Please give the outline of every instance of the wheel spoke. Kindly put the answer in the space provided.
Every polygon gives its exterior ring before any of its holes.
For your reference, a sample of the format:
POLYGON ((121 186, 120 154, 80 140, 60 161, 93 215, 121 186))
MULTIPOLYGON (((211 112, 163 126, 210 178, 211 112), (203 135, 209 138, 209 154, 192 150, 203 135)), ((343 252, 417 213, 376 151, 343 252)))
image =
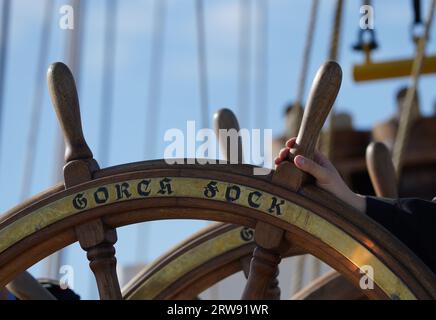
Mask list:
POLYGON ((94 274, 99 291, 100 299, 105 300, 121 299, 122 297, 119 283, 116 271, 116 266, 115 249, 113 245, 116 243, 117 239, 116 229, 109 228, 100 220, 96 220, 89 223, 76 227, 76 232, 81 246, 87 253, 90 267, 94 274))

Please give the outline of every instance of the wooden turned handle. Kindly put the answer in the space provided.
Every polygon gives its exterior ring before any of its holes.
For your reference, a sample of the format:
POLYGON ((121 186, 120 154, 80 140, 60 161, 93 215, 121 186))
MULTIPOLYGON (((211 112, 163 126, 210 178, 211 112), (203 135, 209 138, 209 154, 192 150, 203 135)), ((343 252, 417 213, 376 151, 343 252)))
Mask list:
POLYGON ((65 161, 68 162, 74 160, 85 159, 89 159, 93 158, 92 153, 85 140, 82 129, 79 102, 74 79, 72 73, 66 65, 60 62, 50 65, 47 74, 48 85, 51 98, 53 105, 62 129, 65 141, 65 161))
POLYGON ((398 198, 398 191, 396 174, 389 150, 386 145, 380 142, 371 142, 366 149, 366 159, 367 167, 371 181, 377 196, 392 198, 398 198))
MULTIPOLYGON (((226 141, 220 138, 219 131, 221 129, 227 130, 234 129, 239 133, 240 129, 238 121, 234 113, 230 109, 224 108, 215 112, 214 117, 214 125, 215 131, 219 141, 221 149, 227 161, 231 161, 230 145, 230 141, 226 141)), ((242 163, 243 159, 242 140, 238 134, 238 146, 237 159, 238 163, 242 163)))
POLYGON ((291 151, 291 159, 297 155, 302 155, 310 159, 313 159, 315 149, 320 132, 338 94, 342 79, 342 71, 340 65, 333 61, 328 61, 321 66, 316 75, 313 81, 307 104, 304 111, 303 117, 296 141, 295 147, 291 151))
POLYGON ((314 79, 308 101, 303 116, 302 122, 297 137, 295 145, 290 151, 288 158, 289 162, 285 161, 278 166, 272 178, 274 183, 295 191, 299 190, 303 185, 311 182, 314 179, 309 175, 295 167, 293 163, 293 158, 298 155, 302 155, 310 159, 313 159, 318 137, 325 121, 332 107, 338 93, 341 84, 342 76, 342 71, 339 65, 333 61, 328 61, 321 66, 314 79))

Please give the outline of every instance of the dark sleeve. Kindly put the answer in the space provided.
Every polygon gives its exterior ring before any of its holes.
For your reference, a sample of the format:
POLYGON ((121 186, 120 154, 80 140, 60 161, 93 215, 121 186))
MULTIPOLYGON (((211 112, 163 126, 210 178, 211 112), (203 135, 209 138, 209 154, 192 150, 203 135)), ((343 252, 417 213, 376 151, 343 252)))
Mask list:
POLYGON ((430 267, 430 268, 436 275, 436 203, 414 198, 391 199, 381 198, 377 198, 368 196, 366 201, 367 207, 366 211, 367 215, 382 225, 405 244, 430 267))

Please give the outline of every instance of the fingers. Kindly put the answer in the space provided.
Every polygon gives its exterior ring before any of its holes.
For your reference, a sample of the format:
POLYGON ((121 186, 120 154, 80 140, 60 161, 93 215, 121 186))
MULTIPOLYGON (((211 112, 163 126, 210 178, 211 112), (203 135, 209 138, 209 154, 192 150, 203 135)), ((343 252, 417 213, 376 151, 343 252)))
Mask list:
MULTIPOLYGON (((332 181, 335 172, 337 172, 332 163, 319 151, 315 151, 314 160, 309 159, 301 155, 298 155, 294 158, 294 162, 297 168, 313 176, 317 181, 317 183, 324 184, 328 184, 332 181)), ((288 159, 289 154, 291 149, 295 146, 297 137, 294 137, 285 142, 285 147, 281 149, 278 155, 275 159, 275 164, 278 165, 284 160, 288 159)))
POLYGON ((288 156, 290 149, 291 148, 286 147, 284 148, 282 148, 279 153, 279 156, 278 157, 282 160, 286 159, 288 156))
POLYGON ((294 162, 297 167, 307 173, 308 173, 314 177, 319 182, 324 183, 322 182, 328 180, 328 170, 312 160, 300 155, 299 155, 294 158, 294 162))
POLYGON ((285 142, 285 148, 282 148, 279 153, 279 154, 274 160, 275 164, 277 165, 279 164, 286 159, 287 159, 291 148, 295 145, 296 139, 296 137, 294 137, 285 142))
MULTIPOLYGON (((278 156, 274 159, 275 164, 277 165, 279 164, 287 158, 291 148, 294 147, 297 138, 295 137, 294 137, 288 140, 287 140, 285 144, 285 148, 281 149, 278 156)), ((323 167, 332 168, 333 166, 329 160, 320 152, 319 151, 315 151, 314 160, 318 163, 323 167)))
POLYGON ((287 158, 290 151, 290 149, 289 147, 285 147, 280 150, 279 154, 275 159, 275 164, 277 165, 279 164, 287 158))
POLYGON ((296 137, 292 137, 294 138, 289 139, 285 144, 286 147, 291 148, 293 147, 295 143, 297 138, 296 137))

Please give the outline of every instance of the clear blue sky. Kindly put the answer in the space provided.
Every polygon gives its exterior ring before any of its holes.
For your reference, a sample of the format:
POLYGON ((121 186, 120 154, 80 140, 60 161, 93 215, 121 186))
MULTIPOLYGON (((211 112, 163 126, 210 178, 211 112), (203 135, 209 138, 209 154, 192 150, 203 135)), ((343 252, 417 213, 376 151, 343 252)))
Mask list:
MULTIPOLYGON (((159 112, 157 141, 153 155, 144 145, 146 114, 151 37, 151 15, 154 2, 160 0, 119 0, 117 19, 116 61, 114 68, 114 110, 110 136, 109 165, 162 157, 165 144, 163 137, 165 130, 172 128, 185 129, 187 120, 201 121, 198 84, 194 0, 168 0, 162 94, 159 112)), ((42 122, 34 157, 35 178, 31 185, 31 195, 53 185, 53 170, 57 158, 55 145, 58 132, 56 119, 47 94, 45 75, 35 85, 35 75, 45 0, 12 0, 11 33, 8 55, 0 156, 0 211, 5 211, 20 202, 20 192, 32 100, 36 86, 44 91, 44 104, 41 116, 42 122)), ((261 128, 272 128, 275 135, 280 134, 283 127, 283 106, 295 98, 309 11, 310 0, 268 0, 269 9, 268 76, 268 100, 261 128)), ((215 109, 229 107, 237 112, 239 0, 205 0, 208 71, 210 96, 210 120, 215 109)), ((360 1, 345 1, 345 15, 339 61, 345 71, 342 88, 337 100, 337 109, 352 113, 356 128, 370 128, 375 122, 384 120, 394 112, 394 94, 399 87, 408 83, 408 79, 403 79, 355 84, 351 75, 353 63, 362 61, 364 57, 350 49, 357 37, 360 1)), ((101 89, 105 0, 87 1, 86 28, 83 51, 80 96, 83 125, 86 138, 98 161, 98 137, 101 111, 101 89)), ((121 265, 151 260, 198 228, 206 222, 184 221, 152 222, 144 228, 128 227, 118 230, 117 258, 121 265), (147 234, 142 237, 142 245, 138 245, 138 230, 147 234)), ((410 40, 411 0, 375 0, 374 4, 375 12, 375 27, 381 48, 374 54, 374 60, 412 56, 414 48, 410 40)), ((326 59, 330 37, 334 0, 323 0, 320 5, 309 76, 310 81, 321 63, 326 59)), ((75 267, 76 288, 83 297, 96 297, 91 283, 85 255, 76 244, 67 253, 65 262, 75 267)), ((53 36, 46 62, 64 61, 64 40, 66 32, 58 27, 59 9, 68 0, 56 0, 52 19, 53 36)), ((435 99, 435 76, 424 76, 420 84, 423 113, 431 113, 435 99)), ((255 116, 251 114, 238 115, 243 127, 253 128, 255 116)), ((436 40, 428 45, 428 52, 436 52, 436 40)), ((32 268, 36 275, 41 275, 42 267, 32 268)), ((430 1, 424 1, 425 11, 430 1)), ((261 0, 252 0, 253 5, 261 0)), ((254 18, 253 29, 257 22, 254 18)))

